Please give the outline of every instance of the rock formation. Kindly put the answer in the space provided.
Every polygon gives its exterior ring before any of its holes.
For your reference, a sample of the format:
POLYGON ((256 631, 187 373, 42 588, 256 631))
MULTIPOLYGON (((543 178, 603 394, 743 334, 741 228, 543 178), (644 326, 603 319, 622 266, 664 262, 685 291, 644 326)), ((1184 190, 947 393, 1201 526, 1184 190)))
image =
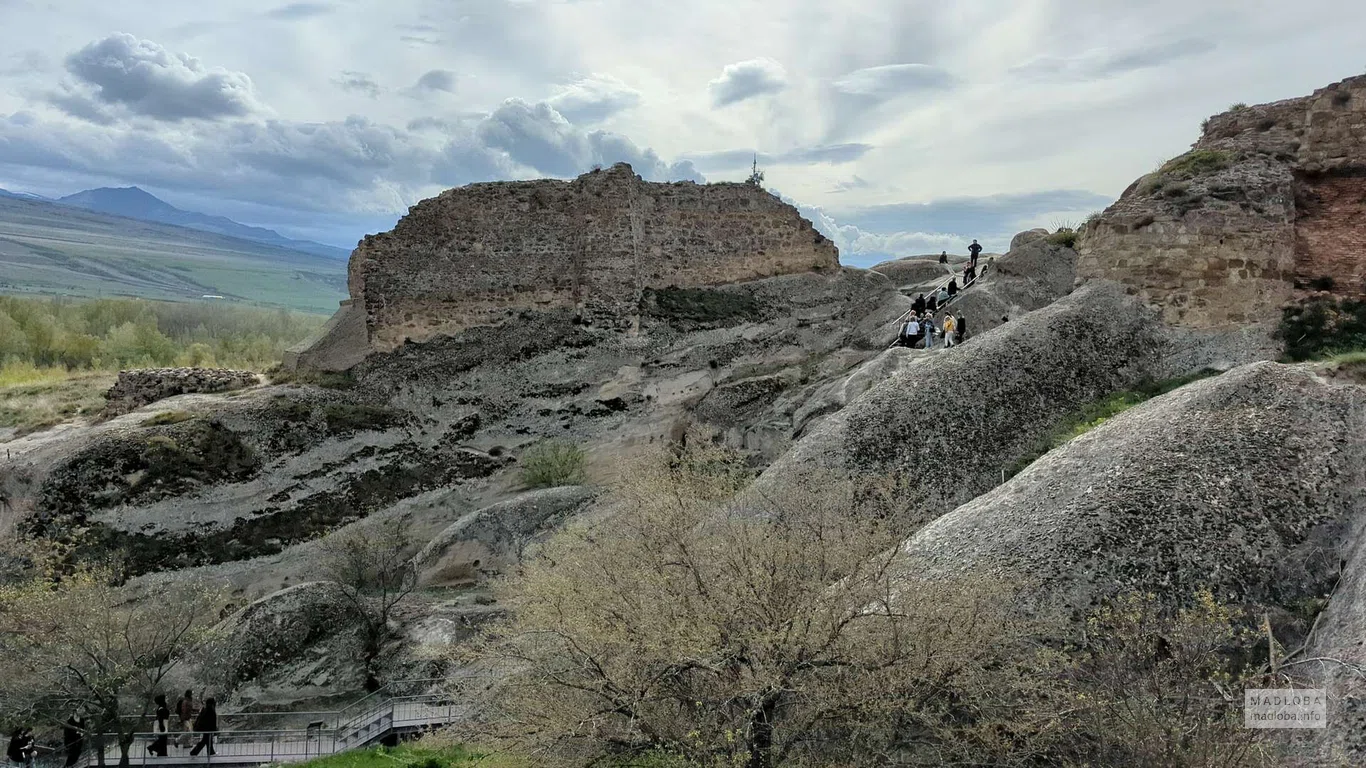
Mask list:
POLYGON ((407 341, 420 341, 506 320, 521 310, 574 309, 577 322, 620 327, 637 321, 640 300, 646 290, 701 287, 811 271, 832 271, 839 268, 837 249, 791 207, 757 186, 744 184, 649 183, 623 163, 565 182, 552 180, 474 184, 448 191, 413 207, 391 232, 366 237, 352 255, 349 268, 350 298, 319 336, 288 356, 285 365, 330 370, 350 369, 372 351, 390 351, 407 341))
POLYGON ((1084 404, 1149 378, 1160 352, 1160 333, 1152 315, 1111 282, 1090 285, 1047 307, 973 338, 968 344, 942 352, 906 352, 907 364, 811 430, 756 481, 760 491, 788 483, 807 473, 830 471, 869 478, 893 474, 905 483, 897 497, 920 519, 931 520, 997 485, 1006 471, 1057 423, 1084 404))
POLYGON ((1115 279, 1133 287, 1144 300, 1159 306, 1167 324, 1194 329, 1224 329, 1273 324, 1296 291, 1316 286, 1355 296, 1366 292, 1366 163, 1366 76, 1357 76, 1316 91, 1313 95, 1254 107, 1238 106, 1209 120, 1192 151, 1173 160, 1133 184, 1116 203, 1085 228, 1080 242, 1079 277, 1115 279))
POLYGON ((115 384, 105 395, 107 403, 105 410, 105 415, 119 415, 163 399, 182 394, 223 392, 248 387, 259 383, 260 377, 251 372, 222 369, 187 368, 167 369, 141 369, 121 371, 115 384))

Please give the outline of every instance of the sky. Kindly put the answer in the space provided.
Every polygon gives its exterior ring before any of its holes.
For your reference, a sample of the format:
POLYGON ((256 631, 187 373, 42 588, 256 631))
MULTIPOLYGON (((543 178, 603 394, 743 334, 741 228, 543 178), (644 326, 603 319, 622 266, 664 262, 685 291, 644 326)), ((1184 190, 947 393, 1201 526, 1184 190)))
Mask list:
POLYGON ((579 0, 248 0, 0 0, 0 188, 57 197, 94 186, 140 186, 174 205, 349 248, 366 233, 386 230, 412 205, 447 188, 480 181, 572 176, 623 160, 648 180, 740 181, 756 153, 768 188, 794 204, 840 247, 842 263, 859 266, 911 254, 963 251, 973 237, 999 251, 1018 230, 1076 223, 1112 202, 1127 185, 1197 140, 1201 120, 1237 102, 1258 103, 1299 96, 1366 69, 1360 46, 1366 3, 1325 0, 579 0))

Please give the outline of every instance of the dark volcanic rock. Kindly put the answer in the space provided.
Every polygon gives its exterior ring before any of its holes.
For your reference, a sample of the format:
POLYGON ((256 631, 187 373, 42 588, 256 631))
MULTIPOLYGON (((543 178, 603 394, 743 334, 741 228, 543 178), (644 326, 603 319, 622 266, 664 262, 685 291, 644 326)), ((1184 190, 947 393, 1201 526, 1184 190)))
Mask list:
POLYGON ((117 382, 105 395, 107 402, 105 415, 117 415, 130 412, 150 403, 180 394, 224 392, 256 385, 260 380, 256 373, 222 369, 186 368, 167 369, 139 369, 120 372, 117 382))

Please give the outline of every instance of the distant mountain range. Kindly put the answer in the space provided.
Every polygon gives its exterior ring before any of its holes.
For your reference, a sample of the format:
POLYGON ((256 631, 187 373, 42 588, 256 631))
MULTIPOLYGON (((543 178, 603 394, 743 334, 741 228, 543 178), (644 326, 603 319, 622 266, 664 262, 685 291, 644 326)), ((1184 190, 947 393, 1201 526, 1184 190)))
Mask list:
POLYGON ((179 226, 340 260, 350 257, 347 250, 311 241, 290 239, 270 229, 244 225, 227 218, 179 209, 137 187, 89 189, 57 200, 27 193, 12 193, 0 188, 0 197, 5 197, 47 202, 76 207, 95 212, 150 222, 179 226))

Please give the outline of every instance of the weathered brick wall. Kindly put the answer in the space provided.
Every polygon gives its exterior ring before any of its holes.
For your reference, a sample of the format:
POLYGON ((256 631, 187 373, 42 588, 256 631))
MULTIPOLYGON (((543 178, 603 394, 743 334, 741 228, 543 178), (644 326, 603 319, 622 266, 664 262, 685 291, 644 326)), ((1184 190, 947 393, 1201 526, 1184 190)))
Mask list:
POLYGON ((1303 181, 1299 193, 1299 218, 1296 224, 1296 283, 1307 288, 1318 278, 1331 277, 1335 294, 1366 295, 1366 176, 1324 176, 1303 181))
POLYGON ((349 273, 351 296, 364 307, 370 347, 379 350, 504 319, 519 310, 576 307, 596 323, 629 324, 643 288, 695 287, 838 267, 838 251, 792 208, 761 189, 741 184, 644 183, 624 164, 567 182, 550 180, 468 185, 417 204, 392 232, 367 237, 353 254, 349 273))
POLYGON ((1215 171, 1205 167, 1192 174, 1154 173, 1135 183, 1083 233, 1077 270, 1080 277, 1112 279, 1128 284, 1148 301, 1161 307, 1166 322, 1192 328, 1217 328, 1253 324, 1275 324, 1282 306, 1295 295, 1296 287, 1327 273, 1335 278, 1336 292, 1366 292, 1366 97, 1366 75, 1321 89, 1311 96, 1232 110, 1210 119, 1194 149, 1216 152, 1229 166, 1215 171))

